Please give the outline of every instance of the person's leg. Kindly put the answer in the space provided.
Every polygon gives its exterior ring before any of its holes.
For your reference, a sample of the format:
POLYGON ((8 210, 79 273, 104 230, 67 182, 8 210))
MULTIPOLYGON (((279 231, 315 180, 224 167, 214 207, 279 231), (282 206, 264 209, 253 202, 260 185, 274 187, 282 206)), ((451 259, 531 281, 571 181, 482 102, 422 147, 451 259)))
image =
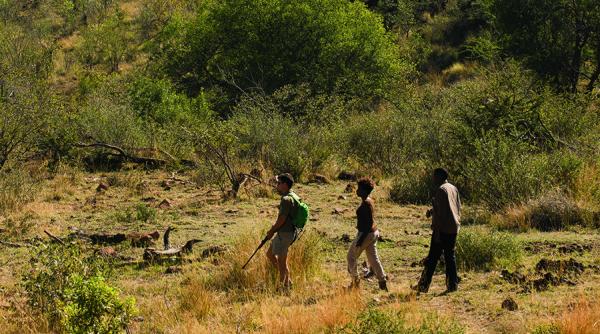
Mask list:
POLYGON ((370 233, 368 237, 364 241, 366 244, 366 249, 367 259, 370 266, 374 271, 376 276, 377 277, 381 288, 387 290, 386 281, 386 276, 376 248, 377 241, 379 234, 377 230, 375 233, 370 233))
POLYGON ((289 273, 288 260, 287 253, 283 253, 285 254, 278 255, 278 265, 280 282, 280 286, 283 287, 289 287, 289 273))
POLYGON ((278 268, 278 263, 277 258, 274 254, 273 249, 273 245, 271 244, 266 253, 267 256, 272 265, 276 268, 278 268))
POLYGON ((351 277, 353 285, 358 285, 358 282, 360 282, 358 271, 358 259, 364 248, 364 244, 357 248, 356 244, 360 236, 360 233, 358 233, 355 239, 350 246, 348 250, 347 257, 348 271, 351 277))
POLYGON ((432 279, 434 273, 439 259, 441 255, 443 249, 440 241, 435 232, 432 236, 429 252, 427 259, 425 263, 425 267, 420 278, 418 286, 418 290, 421 292, 427 292, 431 283, 432 279))
POLYGON ((442 239, 446 270, 447 286, 448 291, 453 291, 457 290, 458 282, 457 268, 455 254, 456 234, 442 234, 442 239))

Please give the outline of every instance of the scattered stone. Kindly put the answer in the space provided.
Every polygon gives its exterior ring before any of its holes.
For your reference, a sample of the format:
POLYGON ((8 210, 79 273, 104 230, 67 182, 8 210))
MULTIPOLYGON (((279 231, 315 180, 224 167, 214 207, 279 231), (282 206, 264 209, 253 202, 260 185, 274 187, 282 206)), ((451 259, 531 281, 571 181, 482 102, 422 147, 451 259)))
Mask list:
POLYGON ((319 174, 313 174, 310 178, 311 181, 315 183, 322 184, 330 184, 331 182, 326 176, 319 174))
POLYGON ((181 267, 177 266, 170 266, 165 270, 165 274, 172 274, 181 273, 183 271, 181 267))
POLYGON ((309 218, 309 221, 314 222, 318 221, 318 218, 311 217, 313 218, 309 218))
POLYGON ((331 213, 334 214, 341 215, 347 211, 349 210, 346 208, 334 208, 333 212, 331 213))
POLYGON ((356 189, 356 186, 354 184, 350 183, 348 183, 344 191, 346 193, 354 193, 356 189))
POLYGON ((356 181, 357 179, 357 177, 355 173, 347 172, 348 171, 343 171, 338 174, 338 178, 339 180, 352 181, 356 181))
POLYGON ((522 284, 526 282, 527 282, 527 278, 524 274, 517 272, 512 273, 507 270, 502 270, 501 273, 501 277, 506 281, 512 284, 522 284))
POLYGON ((581 263, 571 258, 568 260, 550 260, 543 258, 537 263, 536 268, 536 272, 554 272, 558 274, 564 274, 562 273, 579 275, 585 270, 585 266, 581 263))
POLYGON ((102 257, 106 257, 113 258, 117 257, 117 253, 115 249, 111 247, 104 247, 97 250, 96 254, 102 257))
POLYGON ((164 199, 158 206, 158 208, 162 209, 166 209, 171 208, 172 205, 171 204, 167 199, 164 199))
POLYGON ((162 181, 161 181, 160 185, 163 189, 167 191, 171 189, 174 184, 175 183, 171 180, 164 180, 162 181))
POLYGON ((352 241, 349 235, 348 234, 344 234, 340 237, 340 241, 345 242, 343 243, 348 243, 352 242, 352 241))
POLYGON ((239 210, 237 209, 229 209, 225 210, 225 213, 230 214, 234 214, 239 212, 239 210))
POLYGON ((347 197, 343 195, 339 195, 341 196, 338 196, 338 200, 346 200, 347 198, 347 197))
POLYGON ((510 311, 517 311, 518 309, 518 305, 514 299, 510 297, 503 301, 501 305, 502 309, 504 309, 510 311))
POLYGON ((109 185, 103 182, 99 183, 99 184, 96 189, 96 192, 102 192, 108 190, 109 186, 109 185))
POLYGON ((216 245, 218 246, 211 246, 207 248, 202 251, 202 258, 206 258, 211 256, 225 252, 227 250, 224 246, 220 246, 216 245))

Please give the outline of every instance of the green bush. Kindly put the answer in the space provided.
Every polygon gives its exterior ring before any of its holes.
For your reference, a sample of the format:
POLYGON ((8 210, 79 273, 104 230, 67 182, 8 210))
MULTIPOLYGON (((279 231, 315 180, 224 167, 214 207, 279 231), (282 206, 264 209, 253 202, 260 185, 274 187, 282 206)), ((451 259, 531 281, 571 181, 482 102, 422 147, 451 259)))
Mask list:
POLYGON ((390 199, 399 204, 430 204, 431 202, 433 186, 432 181, 432 177, 428 171, 427 169, 414 169, 413 172, 406 172, 395 178, 390 191, 390 199))
POLYGON ((192 92, 198 92, 200 87, 209 88, 217 83, 233 97, 242 95, 242 91, 251 91, 258 88, 269 94, 286 85, 308 83, 315 92, 338 92, 370 99, 385 96, 390 83, 402 78, 406 73, 412 70, 411 65, 401 61, 391 35, 387 34, 379 16, 367 10, 362 3, 339 0, 302 0, 296 1, 233 0, 229 1, 207 1, 203 3, 195 20, 189 21, 182 17, 175 17, 162 31, 155 43, 153 52, 159 69, 192 92))
POLYGON ((23 275, 23 283, 29 306, 35 311, 45 315, 54 328, 59 329, 64 315, 61 312, 61 306, 68 302, 67 292, 72 286, 72 277, 77 276, 87 278, 111 274, 110 267, 100 259, 86 256, 79 246, 70 244, 65 246, 58 244, 41 244, 31 250, 30 269, 23 275))
POLYGON ((249 101, 245 99, 237 106, 233 115, 228 121, 241 144, 240 156, 251 161, 261 162, 276 173, 288 172, 298 178, 302 177, 305 173, 318 167, 336 152, 333 130, 323 125, 319 126, 295 121, 292 117, 283 115, 279 110, 277 105, 272 98, 258 96, 249 101))
POLYGON ((374 308, 369 308, 359 316, 355 322, 348 325, 338 331, 339 333, 372 334, 385 334, 389 333, 400 334, 407 334, 411 333, 422 334, 457 334, 466 332, 458 323, 443 320, 436 316, 431 314, 424 318, 420 324, 416 325, 408 325, 405 319, 405 315, 400 313, 391 314, 374 308))
POLYGON ((70 277, 69 286, 65 291, 65 301, 61 308, 61 312, 63 315, 62 324, 67 333, 80 334, 94 333, 105 334, 122 333, 127 327, 132 317, 136 314, 135 300, 131 297, 122 300, 117 290, 106 283, 102 276, 96 276, 86 279, 78 275, 74 275, 70 277))
POLYGON ((528 154, 528 145, 516 142, 505 137, 490 135, 489 137, 475 140, 472 155, 462 166, 463 181, 467 192, 472 200, 486 204, 491 209, 495 211, 501 210, 509 204, 523 202, 538 195, 542 191, 547 188, 556 181, 552 173, 556 170, 546 155, 540 154, 536 155, 528 154))
POLYGON ((102 65, 110 72, 118 71, 120 64, 130 59, 132 54, 130 48, 129 38, 131 38, 129 31, 126 28, 126 23, 124 19, 124 14, 118 10, 103 22, 91 25, 82 33, 83 39, 77 49, 81 62, 85 65, 90 68, 96 65, 102 65))
POLYGON ((459 233, 457 240, 456 251, 457 265, 464 270, 490 270, 497 266, 512 266, 518 264, 522 257, 522 248, 520 242, 517 241, 513 235, 506 233, 487 230, 483 228, 473 227, 471 228, 463 228, 459 233))
POLYGON ((135 208, 136 212, 136 216, 137 220, 138 220, 145 223, 152 222, 156 220, 157 213, 156 209, 148 206, 144 203, 138 203, 135 208))
POLYGON ((344 128, 340 130, 343 144, 342 148, 346 148, 348 154, 359 162, 370 168, 381 171, 386 174, 393 175, 401 172, 409 167, 416 160, 422 157, 429 148, 426 130, 425 118, 416 116, 411 113, 391 109, 380 112, 364 114, 351 117, 345 122, 344 128))

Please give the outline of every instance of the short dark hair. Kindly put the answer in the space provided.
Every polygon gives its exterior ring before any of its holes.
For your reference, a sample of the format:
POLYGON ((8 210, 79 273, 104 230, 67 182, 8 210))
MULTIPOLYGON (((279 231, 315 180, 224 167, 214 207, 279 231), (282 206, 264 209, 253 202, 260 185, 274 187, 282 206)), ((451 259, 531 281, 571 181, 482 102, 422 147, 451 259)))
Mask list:
POLYGON ((284 173, 277 176, 277 181, 280 183, 286 183, 290 189, 292 187, 294 183, 294 179, 292 175, 288 173, 284 173))
POLYGON ((363 177, 357 181, 358 187, 359 189, 363 189, 364 190, 369 194, 372 192, 375 186, 375 185, 374 181, 371 178, 367 177, 363 177))
POLYGON ((433 175, 437 178, 441 180, 447 180, 449 175, 447 170, 443 168, 436 168, 433 173, 433 175))

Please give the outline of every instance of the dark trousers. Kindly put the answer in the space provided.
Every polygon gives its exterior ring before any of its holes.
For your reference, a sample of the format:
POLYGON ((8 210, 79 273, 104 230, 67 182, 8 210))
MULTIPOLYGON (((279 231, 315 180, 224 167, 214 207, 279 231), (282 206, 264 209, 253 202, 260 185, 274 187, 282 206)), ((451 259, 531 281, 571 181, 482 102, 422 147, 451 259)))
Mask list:
POLYGON ((426 292, 429 287, 438 262, 443 251, 445 261, 446 279, 447 289, 456 289, 458 281, 455 252, 455 247, 457 234, 449 234, 437 232, 434 232, 432 236, 429 252, 421 278, 419 282, 419 290, 426 292))

